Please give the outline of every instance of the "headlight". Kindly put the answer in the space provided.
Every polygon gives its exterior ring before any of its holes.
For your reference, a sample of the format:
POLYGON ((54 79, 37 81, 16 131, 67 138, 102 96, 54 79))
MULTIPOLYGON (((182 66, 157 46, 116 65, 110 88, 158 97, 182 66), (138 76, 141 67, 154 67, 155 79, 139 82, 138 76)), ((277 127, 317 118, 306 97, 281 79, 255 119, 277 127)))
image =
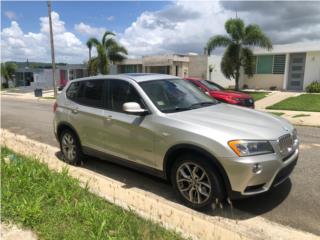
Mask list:
POLYGON ((272 146, 269 141, 255 141, 237 140, 232 140, 234 141, 229 141, 228 144, 233 151, 240 157, 244 156, 248 156, 266 154, 273 153, 274 151, 272 146))

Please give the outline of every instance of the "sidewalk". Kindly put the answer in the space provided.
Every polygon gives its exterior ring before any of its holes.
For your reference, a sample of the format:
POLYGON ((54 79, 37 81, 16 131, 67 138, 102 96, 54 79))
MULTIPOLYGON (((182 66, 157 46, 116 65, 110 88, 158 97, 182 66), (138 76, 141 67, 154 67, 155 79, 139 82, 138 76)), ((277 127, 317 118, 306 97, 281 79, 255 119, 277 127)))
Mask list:
POLYGON ((264 111, 272 113, 283 113, 283 115, 279 115, 289 121, 291 123, 297 125, 313 126, 320 127, 320 112, 312 112, 300 111, 278 110, 266 109, 266 107, 270 106, 276 103, 286 99, 286 98, 299 96, 300 95, 304 93, 302 92, 285 92, 276 91, 272 92, 266 97, 260 100, 256 101, 255 105, 256 109, 257 110, 264 111))
POLYGON ((0 238, 3 240, 36 240, 38 239, 36 235, 36 234, 29 230, 26 230, 22 229, 15 225, 1 222, 0 227, 1 232, 1 236, 0 238))
POLYGON ((262 110, 266 109, 266 107, 270 106, 287 98, 292 97, 298 96, 302 94, 302 92, 289 92, 273 91, 266 97, 262 99, 257 101, 255 104, 256 109, 258 110, 262 110))
MULTIPOLYGON (((1 95, 27 99, 41 99, 41 97, 35 97, 34 94, 34 89, 30 87, 23 87, 19 88, 14 88, 6 90, 1 91, 1 95)), ((43 90, 43 93, 42 98, 52 98, 54 97, 54 93, 53 90, 43 90)))
POLYGON ((278 110, 265 110, 265 109, 261 111, 265 111, 271 113, 282 113, 284 114, 279 116, 283 118, 284 118, 294 125, 311 126, 316 127, 320 127, 320 112, 310 112, 298 111, 278 110))

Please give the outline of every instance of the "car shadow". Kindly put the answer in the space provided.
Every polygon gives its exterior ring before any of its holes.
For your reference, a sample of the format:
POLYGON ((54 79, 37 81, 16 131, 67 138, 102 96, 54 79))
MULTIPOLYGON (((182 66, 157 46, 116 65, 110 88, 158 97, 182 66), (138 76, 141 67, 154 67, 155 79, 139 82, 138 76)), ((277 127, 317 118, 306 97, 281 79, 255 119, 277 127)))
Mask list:
MULTIPOLYGON (((156 195, 176 203, 182 204, 176 196, 169 182, 154 176, 144 173, 139 172, 130 168, 115 164, 107 161, 92 157, 89 157, 81 167, 97 173, 120 182, 123 184, 123 188, 137 188, 156 195)), ((204 212, 206 215, 217 216, 237 220, 245 220, 268 212, 275 208, 285 200, 290 193, 292 185, 290 179, 288 179, 282 184, 266 193, 261 194, 253 197, 246 198, 239 200, 233 200, 230 202, 225 202, 218 204, 213 204, 213 208, 204 212)), ((56 155, 62 162, 63 160, 61 152, 57 152, 56 155)))

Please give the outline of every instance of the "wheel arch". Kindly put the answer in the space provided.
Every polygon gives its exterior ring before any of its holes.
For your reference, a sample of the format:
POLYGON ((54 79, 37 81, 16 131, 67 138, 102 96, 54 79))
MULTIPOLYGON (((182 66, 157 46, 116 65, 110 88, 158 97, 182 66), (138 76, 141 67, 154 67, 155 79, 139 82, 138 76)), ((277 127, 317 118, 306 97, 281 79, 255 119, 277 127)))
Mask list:
POLYGON ((73 132, 76 136, 78 141, 79 141, 81 147, 81 140, 76 130, 75 129, 70 123, 66 122, 61 122, 57 127, 57 137, 58 141, 60 141, 60 137, 61 133, 65 130, 69 130, 73 132))
POLYGON ((171 171, 173 164, 179 155, 187 153, 192 153, 199 154, 209 159, 211 164, 213 165, 220 175, 223 181, 225 189, 227 193, 228 194, 232 192, 232 190, 230 182, 227 174, 225 170, 221 164, 217 159, 216 157, 206 150, 198 146, 197 146, 190 144, 180 144, 173 146, 166 152, 163 163, 163 170, 165 178, 170 181, 170 177, 171 171))

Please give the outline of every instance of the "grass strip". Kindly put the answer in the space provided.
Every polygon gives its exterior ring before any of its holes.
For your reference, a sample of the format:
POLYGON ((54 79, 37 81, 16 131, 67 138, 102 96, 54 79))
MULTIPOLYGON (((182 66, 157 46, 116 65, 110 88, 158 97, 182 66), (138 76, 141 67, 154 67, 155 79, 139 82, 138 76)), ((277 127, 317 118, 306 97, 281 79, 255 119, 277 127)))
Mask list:
POLYGON ((278 116, 281 116, 285 114, 282 112, 267 112, 278 116))
POLYGON ((242 91, 245 93, 251 95, 255 102, 256 101, 260 100, 266 97, 270 92, 256 92, 246 91, 242 91))
POLYGON ((304 111, 316 112, 320 112, 320 94, 304 94, 294 97, 290 97, 273 105, 267 107, 267 109, 283 110, 304 111))
POLYGON ((154 223, 144 219, 131 212, 116 206, 89 192, 88 187, 81 187, 79 181, 69 176, 67 168, 60 172, 50 171, 46 165, 37 161, 36 159, 17 154, 6 147, 1 147, 1 201, 2 205, 1 210, 2 221, 15 223, 30 229, 36 233, 40 239, 48 239, 52 240, 61 239, 69 240, 106 239, 181 239, 183 238, 175 232, 169 231, 154 223))
POLYGON ((299 114, 292 116, 292 118, 306 117, 310 116, 310 114, 299 114))

